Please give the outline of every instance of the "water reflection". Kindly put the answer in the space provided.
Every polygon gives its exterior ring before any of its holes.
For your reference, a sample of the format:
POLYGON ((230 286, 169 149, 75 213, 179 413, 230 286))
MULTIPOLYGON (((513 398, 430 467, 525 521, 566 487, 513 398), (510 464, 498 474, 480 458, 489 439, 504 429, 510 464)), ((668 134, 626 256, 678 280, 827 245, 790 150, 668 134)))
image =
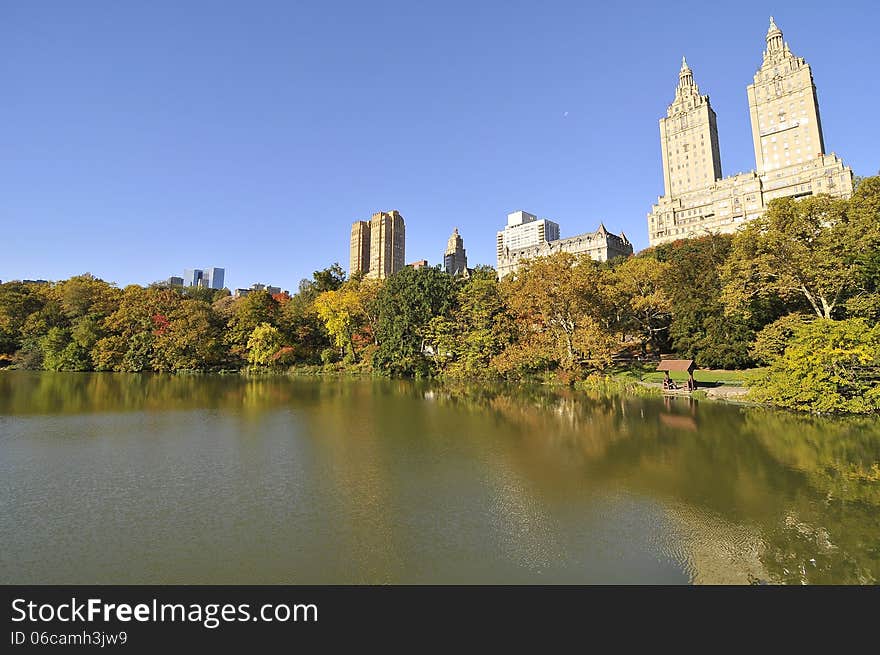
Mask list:
POLYGON ((697 582, 876 583, 880 577, 880 422, 869 419, 831 419, 694 401, 689 398, 636 398, 533 387, 289 378, 0 372, 0 477, 3 481, 0 580, 24 582, 697 582), (64 568, 61 549, 77 560, 77 567, 64 568))

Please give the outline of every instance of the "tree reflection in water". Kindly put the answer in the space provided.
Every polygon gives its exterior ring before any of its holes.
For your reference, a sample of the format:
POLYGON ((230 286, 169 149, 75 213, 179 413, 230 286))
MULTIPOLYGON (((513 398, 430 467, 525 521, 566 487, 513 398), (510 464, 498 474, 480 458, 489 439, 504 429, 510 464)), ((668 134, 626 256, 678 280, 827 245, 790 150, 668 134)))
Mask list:
MULTIPOLYGON (((408 381, 194 375, 41 373, 0 371, 0 423, 13 417, 212 409, 249 416, 277 410, 292 411, 320 437, 322 446, 338 464, 334 474, 349 476, 362 495, 352 498, 354 516, 376 515, 374 505, 389 502, 393 492, 388 452, 417 437, 439 462, 452 447, 474 453, 523 508, 535 498, 551 507, 561 507, 576 488, 621 488, 662 503, 671 517, 704 541, 684 556, 695 580, 713 579, 707 570, 732 557, 731 550, 754 550, 755 565, 747 573, 752 579, 791 583, 876 583, 880 578, 880 420, 867 418, 825 418, 757 408, 696 401, 690 398, 643 398, 533 386, 451 383, 441 385, 408 381), (726 524, 726 547, 705 532, 705 516, 726 524)), ((530 551, 536 558, 553 557, 552 522, 517 527, 537 545, 530 551)), ((392 555, 380 556, 379 540, 362 565, 370 570, 393 566, 392 555)), ((365 544, 377 539, 366 519, 355 534, 365 544)), ((388 535, 397 528, 388 523, 374 528, 388 535)))

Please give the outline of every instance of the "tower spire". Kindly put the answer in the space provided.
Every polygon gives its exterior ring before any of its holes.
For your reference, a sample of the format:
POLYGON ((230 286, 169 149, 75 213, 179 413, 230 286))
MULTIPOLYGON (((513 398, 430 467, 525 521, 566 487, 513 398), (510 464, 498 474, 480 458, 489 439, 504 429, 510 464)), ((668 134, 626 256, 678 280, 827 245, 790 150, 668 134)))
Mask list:
POLYGON ((772 15, 770 18, 770 23, 766 37, 768 52, 777 52, 784 49, 783 34, 779 27, 776 24, 772 15))
POLYGON ((689 86, 693 86, 693 74, 691 69, 687 63, 684 55, 682 58, 682 63, 679 75, 680 80, 679 85, 681 87, 689 86))

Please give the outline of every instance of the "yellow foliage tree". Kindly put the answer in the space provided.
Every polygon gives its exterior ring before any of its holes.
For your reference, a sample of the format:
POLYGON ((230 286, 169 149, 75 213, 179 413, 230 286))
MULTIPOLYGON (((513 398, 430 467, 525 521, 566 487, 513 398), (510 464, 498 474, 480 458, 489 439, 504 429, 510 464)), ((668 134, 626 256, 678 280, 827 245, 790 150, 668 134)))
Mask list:
POLYGON ((613 310, 605 299, 606 273, 587 256, 577 257, 569 253, 559 253, 527 262, 517 272, 502 281, 502 293, 516 325, 517 339, 492 361, 501 374, 518 370, 536 370, 555 364, 565 371, 571 372, 584 368, 601 369, 608 365, 619 343, 608 328, 613 310))

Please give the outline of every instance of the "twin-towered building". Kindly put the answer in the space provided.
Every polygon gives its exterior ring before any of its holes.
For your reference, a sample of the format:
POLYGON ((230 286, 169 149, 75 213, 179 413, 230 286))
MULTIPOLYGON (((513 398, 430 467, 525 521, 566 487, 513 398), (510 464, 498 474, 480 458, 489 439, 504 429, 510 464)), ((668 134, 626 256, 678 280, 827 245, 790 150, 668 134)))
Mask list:
POLYGON ((664 192, 648 215, 649 241, 651 245, 712 233, 731 233, 744 222, 763 214, 770 200, 781 197, 802 197, 820 193, 848 197, 853 191, 853 173, 835 154, 826 154, 815 85, 809 65, 790 51, 781 31, 771 17, 762 64, 747 89, 756 165, 755 171, 722 178, 716 116, 708 97, 700 93, 691 69, 683 58, 674 99, 660 123, 664 192))
MULTIPOLYGON (((756 170, 723 178, 716 116, 708 96, 701 94, 691 69, 683 57, 674 98, 660 124, 664 192, 648 215, 649 245, 714 233, 732 233, 747 221, 763 214, 772 199, 783 197, 803 197, 821 193, 848 198, 853 192, 853 171, 834 154, 826 154, 814 79, 809 64, 792 53, 780 30, 771 17, 762 64, 747 88, 756 170)), ((561 239, 558 223, 520 210, 507 215, 507 224, 496 236, 497 276, 502 277, 516 270, 524 260, 560 253, 586 254, 598 262, 633 254, 633 247, 625 235, 610 233, 602 223, 596 231, 561 239)), ((350 272, 382 279, 404 268, 404 224, 398 211, 374 213, 370 221, 354 222, 351 233, 350 272)), ((455 228, 444 255, 444 269, 451 274, 467 274, 467 260, 461 236, 455 228)))
POLYGON ((378 212, 372 215, 370 221, 357 221, 352 224, 350 243, 350 263, 349 272, 351 276, 360 273, 367 277, 383 279, 403 269, 405 265, 405 221, 396 209, 389 212, 378 212))

